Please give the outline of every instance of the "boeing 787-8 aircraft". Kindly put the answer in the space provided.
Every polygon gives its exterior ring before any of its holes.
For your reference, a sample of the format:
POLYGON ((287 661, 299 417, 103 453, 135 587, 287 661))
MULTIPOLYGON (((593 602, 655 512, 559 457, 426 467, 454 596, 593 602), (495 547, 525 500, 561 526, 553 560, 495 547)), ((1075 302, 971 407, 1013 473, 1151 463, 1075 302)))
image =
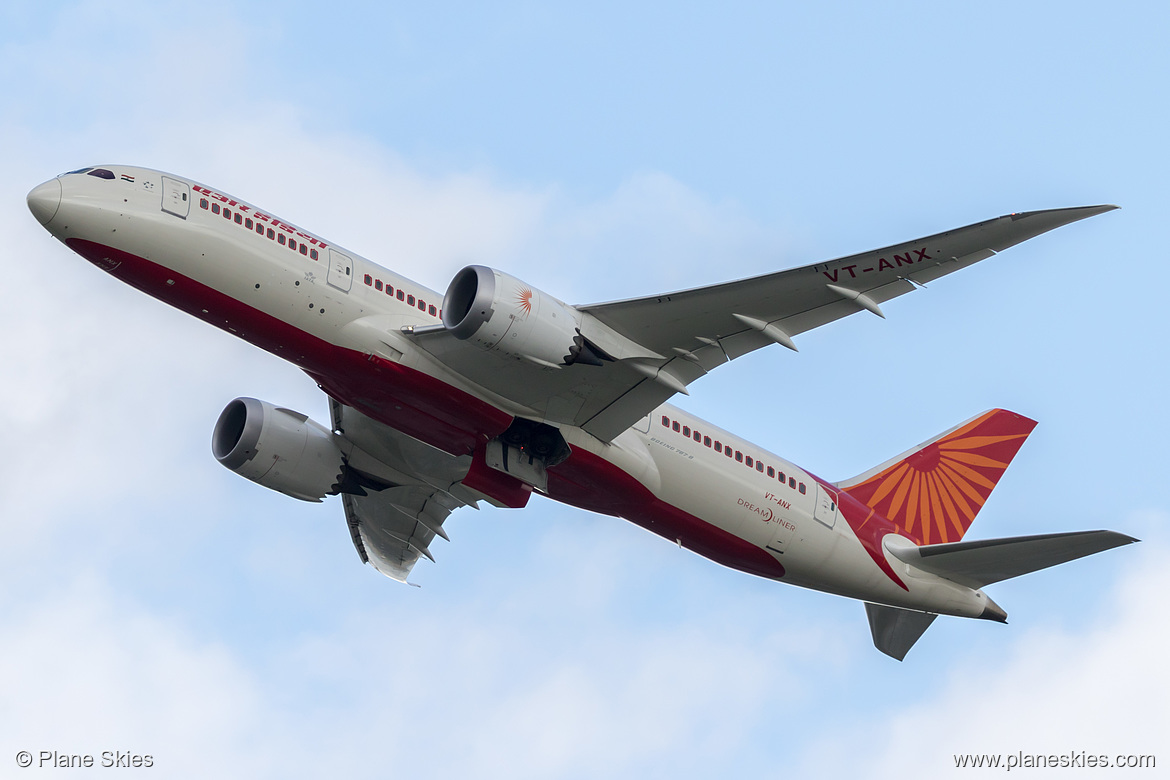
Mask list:
POLYGON ((31 190, 27 204, 40 223, 70 249, 120 280, 297 365, 314 379, 331 400, 329 425, 259 399, 231 400, 214 426, 211 449, 220 463, 250 480, 304 501, 340 495, 349 532, 362 562, 403 583, 420 557, 429 557, 451 511, 483 501, 502 507, 524 507, 533 492, 587 510, 624 518, 716 562, 755 575, 864 601, 876 648, 900 661, 938 614, 1006 621, 1006 613, 981 589, 987 585, 1137 540, 1105 530, 963 541, 971 523, 1036 423, 1001 408, 987 411, 852 479, 832 483, 666 402, 698 378, 737 357, 776 344, 795 351, 797 335, 855 313, 883 316, 882 303, 1045 232, 1116 207, 1096 206, 1016 213, 869 252, 725 284, 608 303, 570 305, 493 267, 469 266, 459 272, 442 295, 232 196, 183 178, 138 167, 103 166, 66 173, 31 190))

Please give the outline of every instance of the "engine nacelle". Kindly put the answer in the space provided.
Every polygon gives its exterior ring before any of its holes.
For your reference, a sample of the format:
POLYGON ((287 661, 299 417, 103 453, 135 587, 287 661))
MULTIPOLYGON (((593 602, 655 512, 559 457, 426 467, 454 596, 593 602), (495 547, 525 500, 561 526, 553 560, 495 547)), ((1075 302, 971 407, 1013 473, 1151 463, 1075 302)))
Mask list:
POLYGON ((212 449, 219 462, 236 473, 264 486, 302 500, 319 502, 326 496, 343 492, 346 472, 345 458, 332 431, 303 415, 253 398, 237 398, 228 404, 220 415, 213 432, 212 449))
POLYGON ((445 293, 442 316, 444 325, 456 338, 467 340, 485 350, 498 351, 542 365, 556 367, 578 363, 595 365, 614 359, 581 335, 583 316, 581 312, 508 274, 483 266, 467 266, 455 276, 445 293))

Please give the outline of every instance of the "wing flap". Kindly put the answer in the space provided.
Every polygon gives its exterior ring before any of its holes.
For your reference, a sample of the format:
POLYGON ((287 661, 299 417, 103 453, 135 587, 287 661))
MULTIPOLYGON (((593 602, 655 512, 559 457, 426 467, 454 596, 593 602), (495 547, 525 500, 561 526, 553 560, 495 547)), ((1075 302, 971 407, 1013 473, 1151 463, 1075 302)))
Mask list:
POLYGON ((581 427, 602 441, 610 441, 629 428, 632 422, 641 419, 650 410, 658 407, 673 395, 676 391, 646 378, 588 419, 582 422, 581 427))

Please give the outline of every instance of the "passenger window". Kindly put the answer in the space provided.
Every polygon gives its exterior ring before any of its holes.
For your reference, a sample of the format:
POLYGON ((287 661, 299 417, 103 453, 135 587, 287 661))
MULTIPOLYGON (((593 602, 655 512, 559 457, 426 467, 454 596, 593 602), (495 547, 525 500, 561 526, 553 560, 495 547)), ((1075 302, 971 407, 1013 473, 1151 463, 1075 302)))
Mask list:
POLYGON ((664 415, 664 416, 661 417, 661 422, 662 426, 667 427, 669 427, 670 422, 668 417, 664 415))

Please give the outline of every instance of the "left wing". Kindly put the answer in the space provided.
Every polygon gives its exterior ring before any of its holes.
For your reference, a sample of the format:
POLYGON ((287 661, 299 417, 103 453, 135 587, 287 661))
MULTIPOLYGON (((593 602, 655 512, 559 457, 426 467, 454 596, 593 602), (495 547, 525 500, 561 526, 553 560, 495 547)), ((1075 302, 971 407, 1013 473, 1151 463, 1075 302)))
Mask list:
POLYGON ((343 503, 347 521, 356 549, 363 560, 385 575, 403 583, 421 555, 434 560, 429 548, 436 534, 448 538, 442 528, 442 523, 455 507, 445 505, 441 493, 417 487, 397 487, 365 496, 343 495, 343 503))
POLYGON ((434 560, 430 547, 436 536, 449 539, 442 525, 452 511, 461 506, 476 506, 477 496, 460 483, 470 464, 469 456, 455 457, 425 445, 371 419, 352 408, 330 400, 333 429, 344 433, 356 446, 349 454, 349 464, 363 474, 362 488, 365 495, 345 493, 342 497, 346 518, 353 542, 363 562, 367 562, 387 576, 404 583, 420 556, 434 560))
POLYGON ((1047 231, 1117 208, 1103 205, 1012 214, 865 253, 739 281, 649 297, 575 307, 586 316, 582 334, 590 339, 590 327, 607 328, 641 348, 638 352, 594 365, 541 366, 483 351, 439 328, 414 336, 421 347, 468 380, 529 410, 525 413, 548 422, 577 425, 608 442, 687 385, 721 364, 776 342, 795 351, 794 336, 862 310, 883 316, 880 304, 1047 231))

